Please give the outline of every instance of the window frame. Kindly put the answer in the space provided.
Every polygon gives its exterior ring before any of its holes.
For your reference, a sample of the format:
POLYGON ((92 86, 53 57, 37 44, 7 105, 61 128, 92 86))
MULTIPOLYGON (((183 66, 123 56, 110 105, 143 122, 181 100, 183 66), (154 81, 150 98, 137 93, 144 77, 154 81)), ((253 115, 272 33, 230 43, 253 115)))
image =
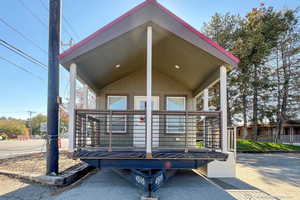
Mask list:
MULTIPOLYGON (((166 96, 165 101, 166 102, 165 107, 166 111, 186 111, 187 99, 187 97, 183 95, 174 95, 170 96, 166 96), (182 110, 169 110, 168 107, 169 104, 168 99, 170 99, 171 98, 179 98, 184 99, 184 106, 183 104, 184 109, 182 110)), ((181 134, 185 133, 185 118, 184 120, 183 131, 170 131, 168 127, 168 115, 166 115, 165 132, 168 134, 181 134)), ((183 118, 185 117, 184 115, 183 118)), ((172 116, 171 114, 170 116, 172 116)))
MULTIPOLYGON (((120 110, 124 110, 124 111, 128 110, 128 96, 126 95, 106 95, 106 107, 108 111, 113 110, 115 109, 110 109, 110 98, 113 97, 124 97, 126 101, 125 102, 125 108, 120 110)), ((124 127, 124 132, 123 130, 117 131, 112 130, 112 133, 120 133, 122 134, 127 133, 127 116, 125 115, 115 115, 116 118, 117 117, 124 117, 125 122, 124 127)), ((107 123, 107 133, 109 133, 109 129, 110 123, 109 115, 108 114, 107 123)), ((114 115, 112 115, 112 119, 114 116, 114 115)), ((116 109, 114 110, 118 110, 120 109, 116 109)))

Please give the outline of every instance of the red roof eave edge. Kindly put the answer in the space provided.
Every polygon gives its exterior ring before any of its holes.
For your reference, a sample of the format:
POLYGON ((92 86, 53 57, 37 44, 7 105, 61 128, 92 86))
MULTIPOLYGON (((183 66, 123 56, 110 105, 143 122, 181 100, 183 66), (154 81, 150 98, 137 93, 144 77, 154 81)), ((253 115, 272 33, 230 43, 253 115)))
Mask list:
POLYGON ((115 24, 121 21, 127 17, 133 14, 150 3, 155 2, 158 6, 161 9, 174 19, 185 27, 192 32, 215 48, 220 51, 236 63, 240 63, 240 60, 232 54, 203 34, 198 31, 193 27, 183 20, 177 16, 172 12, 163 6, 155 0, 147 0, 132 9, 116 19, 110 23, 101 28, 92 34, 73 46, 59 55, 60 59, 71 53, 78 48, 94 38, 102 32, 108 29, 115 24))
POLYGON ((92 34, 82 40, 62 53, 58 56, 60 59, 71 53, 78 48, 82 46, 99 35, 101 33, 113 26, 115 24, 122 21, 122 20, 138 11, 140 9, 144 7, 150 3, 151 2, 156 0, 146 0, 146 1, 138 5, 127 12, 114 20, 108 24, 98 30, 92 34))
POLYGON ((226 50, 215 42, 213 41, 209 38, 203 34, 201 33, 193 27, 183 20, 177 16, 172 12, 160 4, 161 3, 156 2, 160 9, 161 9, 171 16, 172 17, 177 21, 199 37, 209 43, 209 44, 217 49, 223 53, 232 60, 237 63, 241 62, 240 61, 240 60, 228 51, 226 50))

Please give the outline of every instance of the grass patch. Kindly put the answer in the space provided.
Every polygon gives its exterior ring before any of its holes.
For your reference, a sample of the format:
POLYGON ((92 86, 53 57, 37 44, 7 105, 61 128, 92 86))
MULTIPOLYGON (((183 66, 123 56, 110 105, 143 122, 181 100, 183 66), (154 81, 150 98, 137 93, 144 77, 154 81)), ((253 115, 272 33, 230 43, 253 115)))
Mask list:
POLYGON ((201 149, 204 148, 204 144, 203 141, 198 141, 200 142, 196 142, 196 144, 197 148, 201 149))
POLYGON ((259 142, 248 140, 242 139, 238 139, 237 142, 237 151, 293 151, 300 150, 300 146, 291 145, 285 144, 280 144, 268 142, 259 142))

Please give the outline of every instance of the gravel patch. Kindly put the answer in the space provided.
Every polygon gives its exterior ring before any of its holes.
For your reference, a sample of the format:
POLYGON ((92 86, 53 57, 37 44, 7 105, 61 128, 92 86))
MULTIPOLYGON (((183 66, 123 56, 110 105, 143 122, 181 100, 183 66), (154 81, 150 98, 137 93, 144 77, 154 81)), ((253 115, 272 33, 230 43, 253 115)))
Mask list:
MULTIPOLYGON (((0 172, 10 172, 16 174, 21 174, 25 175, 38 176, 45 175, 46 169, 46 157, 45 153, 35 153, 37 154, 32 154, 30 155, 17 157, 13 158, 5 159, 0 160, 0 172)), ((59 154, 59 172, 62 172, 71 167, 80 163, 80 160, 75 160, 68 158, 66 151, 59 154)))

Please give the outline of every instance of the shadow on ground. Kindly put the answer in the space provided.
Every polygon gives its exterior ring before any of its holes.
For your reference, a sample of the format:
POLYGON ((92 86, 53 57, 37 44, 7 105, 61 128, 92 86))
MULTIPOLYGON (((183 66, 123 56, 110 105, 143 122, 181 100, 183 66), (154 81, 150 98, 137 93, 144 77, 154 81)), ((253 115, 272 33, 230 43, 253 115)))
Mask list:
MULTIPOLYGON (((79 186, 55 196, 55 200, 79 200, 83 199, 87 200, 91 199, 106 200, 139 200, 144 193, 131 184, 111 170, 107 169, 103 169, 94 175, 90 177, 79 186)), ((179 171, 176 175, 169 180, 157 193, 161 200, 208 200, 206 199, 215 200, 234 200, 234 198, 227 193, 204 178, 191 171, 179 171)))
MULTIPOLYGON (((0 194, 0 200, 47 200, 52 199, 52 193, 53 193, 55 189, 46 186, 42 186, 38 184, 32 184, 15 179, 7 178, 5 183, 7 187, 5 188, 0 189, 1 190, 6 189, 4 190, 8 191, 10 191, 6 193, 1 191, 0 194)), ((4 181, 1 177, 1 181, 4 181)), ((4 183, 0 184, 3 185, 3 184, 4 183)))
POLYGON ((290 153, 286 153, 282 154, 238 154, 238 163, 254 168, 264 177, 262 180, 268 184, 274 184, 273 181, 275 179, 281 182, 287 183, 300 188, 300 154, 290 153))
POLYGON ((210 178, 210 180, 214 182, 214 183, 218 185, 225 190, 257 190, 259 189, 237 178, 210 178))

